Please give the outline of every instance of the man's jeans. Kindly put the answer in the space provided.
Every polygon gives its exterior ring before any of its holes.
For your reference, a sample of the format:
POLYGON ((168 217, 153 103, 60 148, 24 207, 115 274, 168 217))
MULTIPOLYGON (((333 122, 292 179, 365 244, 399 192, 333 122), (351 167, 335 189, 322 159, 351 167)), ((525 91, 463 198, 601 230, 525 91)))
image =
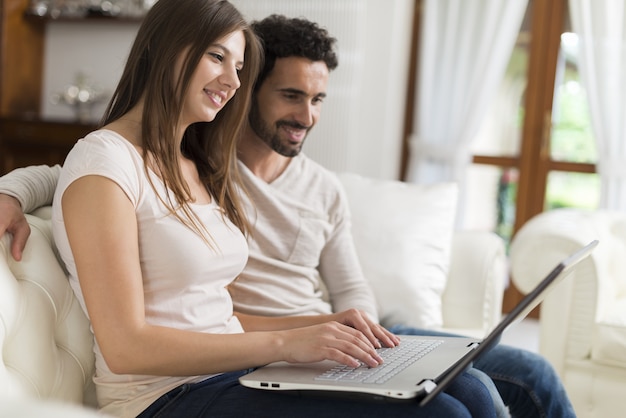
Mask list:
MULTIPOLYGON (((541 356, 529 351, 505 345, 500 344, 485 353, 475 362, 473 366, 487 375, 493 380, 504 402, 509 409, 511 416, 527 418, 534 417, 548 418, 575 417, 575 413, 561 381, 552 366, 541 356)), ((451 336, 452 334, 401 326, 393 326, 389 330, 397 335, 451 336)))
POLYGON ((370 416, 380 418, 395 418, 408 417, 439 418, 443 417, 466 418, 476 417, 493 418, 495 414, 489 392, 481 382, 467 373, 462 374, 446 393, 441 393, 423 408, 415 402, 373 402, 336 398, 290 395, 277 392, 246 388, 238 383, 238 377, 247 372, 226 373, 195 384, 184 384, 163 395, 139 415, 138 418, 256 417, 279 417, 320 418, 334 417, 341 418, 370 416))

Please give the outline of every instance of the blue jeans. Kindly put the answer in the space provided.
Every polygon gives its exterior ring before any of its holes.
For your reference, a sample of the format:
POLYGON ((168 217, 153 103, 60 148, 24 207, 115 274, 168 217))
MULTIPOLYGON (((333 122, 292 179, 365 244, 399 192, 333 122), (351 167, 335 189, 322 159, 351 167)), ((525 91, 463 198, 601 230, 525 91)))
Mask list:
MULTIPOLYGON (((557 418, 576 417, 573 407, 559 378, 552 366, 541 356, 529 351, 505 345, 499 344, 482 355, 472 366, 488 375, 494 382, 504 402, 508 407, 512 417, 524 417, 557 418)), ((393 326, 389 330, 400 335, 451 335, 446 333, 401 326, 393 326)))
POLYGON ((246 388, 238 383, 238 378, 248 371, 226 373, 194 384, 183 384, 159 398, 137 417, 142 418, 155 417, 168 418, 222 417, 298 417, 305 418, 336 417, 340 418, 374 416, 378 418, 391 417, 447 417, 464 417, 493 418, 495 413, 489 392, 479 380, 465 372, 446 392, 440 394, 424 407, 419 407, 416 402, 374 402, 335 398, 290 395, 277 392, 246 388))

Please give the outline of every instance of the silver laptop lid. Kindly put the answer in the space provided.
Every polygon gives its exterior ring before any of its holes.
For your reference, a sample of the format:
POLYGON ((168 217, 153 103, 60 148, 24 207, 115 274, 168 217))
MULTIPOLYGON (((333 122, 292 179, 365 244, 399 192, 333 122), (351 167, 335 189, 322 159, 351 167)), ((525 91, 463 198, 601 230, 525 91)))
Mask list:
POLYGON ((460 374, 470 366, 478 357, 498 343, 503 332, 511 325, 523 319, 542 301, 548 290, 564 279, 572 269, 576 265, 590 254, 598 244, 598 240, 594 240, 565 259, 552 269, 542 281, 517 304, 511 311, 483 340, 476 349, 470 352, 465 356, 452 368, 437 381, 433 390, 421 400, 420 405, 425 405, 439 393, 446 389, 451 382, 460 374))

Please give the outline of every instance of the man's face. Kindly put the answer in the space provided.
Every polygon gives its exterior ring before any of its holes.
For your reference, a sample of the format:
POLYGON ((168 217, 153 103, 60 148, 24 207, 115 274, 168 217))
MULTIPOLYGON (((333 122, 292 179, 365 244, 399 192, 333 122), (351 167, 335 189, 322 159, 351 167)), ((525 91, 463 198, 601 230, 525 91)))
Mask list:
POLYGON ((298 57, 278 58, 273 69, 261 85, 254 98, 249 118, 250 126, 256 135, 274 151, 284 156, 291 157, 296 156, 301 150, 305 139, 309 131, 316 123, 320 115, 322 102, 326 94, 326 90, 329 74, 329 70, 323 61, 311 61, 305 58, 298 57))

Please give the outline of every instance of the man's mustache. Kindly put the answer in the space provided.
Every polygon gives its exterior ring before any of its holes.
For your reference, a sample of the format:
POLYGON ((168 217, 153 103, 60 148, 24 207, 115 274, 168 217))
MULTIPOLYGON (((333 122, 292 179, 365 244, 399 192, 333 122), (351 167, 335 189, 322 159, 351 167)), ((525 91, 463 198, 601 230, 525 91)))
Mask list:
POLYGON ((290 128, 307 130, 307 131, 312 127, 308 126, 302 125, 298 123, 294 122, 282 121, 280 121, 276 123, 277 128, 283 126, 290 127, 290 128))

